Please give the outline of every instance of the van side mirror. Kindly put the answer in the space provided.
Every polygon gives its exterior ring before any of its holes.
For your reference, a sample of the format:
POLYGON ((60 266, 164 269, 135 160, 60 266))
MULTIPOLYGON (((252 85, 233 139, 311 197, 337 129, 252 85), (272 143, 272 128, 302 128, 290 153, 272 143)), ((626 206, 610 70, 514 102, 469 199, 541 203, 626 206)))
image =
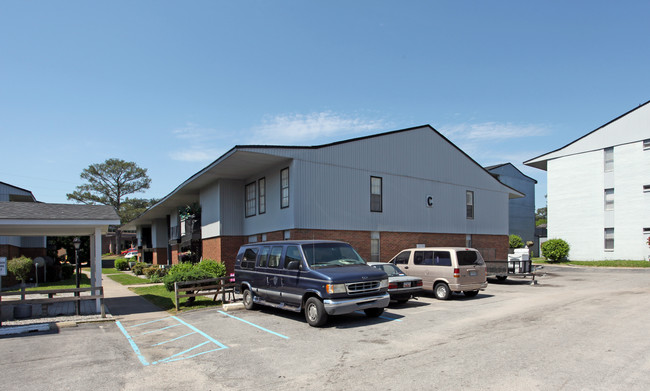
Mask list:
POLYGON ((300 268, 300 262, 295 260, 294 261, 290 261, 287 266, 287 269, 290 270, 299 270, 300 268))

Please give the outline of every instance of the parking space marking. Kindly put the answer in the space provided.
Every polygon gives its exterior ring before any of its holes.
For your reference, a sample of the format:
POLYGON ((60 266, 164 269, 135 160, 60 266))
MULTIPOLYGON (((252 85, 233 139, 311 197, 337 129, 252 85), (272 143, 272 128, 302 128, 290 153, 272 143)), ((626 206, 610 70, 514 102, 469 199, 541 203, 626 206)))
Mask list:
MULTIPOLYGON (((402 320, 403 319, 395 318, 388 317, 384 315, 380 315, 379 318, 380 318, 392 321, 397 321, 401 322, 402 320)), ((364 314, 366 314, 362 311, 355 311, 355 313, 364 314)))
POLYGON ((229 317, 240 321, 250 325, 264 331, 280 337, 285 339, 289 339, 289 337, 283 335, 273 331, 267 329, 263 327, 250 322, 232 315, 220 310, 218 312, 229 317))
MULTIPOLYGON (((126 327, 120 321, 116 321, 116 323, 129 342, 137 357, 144 366, 153 365, 189 359, 194 357, 228 348, 227 346, 216 340, 199 329, 175 316, 167 317, 126 327), (195 335, 199 335, 204 340, 197 344, 192 346, 196 342, 196 338, 191 338, 194 342, 186 343, 179 346, 173 345, 162 350, 163 354, 174 353, 170 355, 151 362, 146 358, 140 346, 144 346, 150 349, 174 342, 182 342, 183 339, 195 335), (151 344, 151 338, 156 338, 156 333, 161 333, 161 337, 169 336, 169 332, 178 327, 184 327, 190 328, 191 332, 159 342, 151 344), (165 326, 133 335, 126 330, 151 325, 155 323, 170 320, 176 321, 175 324, 165 326), (194 354, 186 355, 210 344, 215 344, 216 348, 198 352, 194 354), (145 340, 139 344, 135 340, 140 338, 145 340), (179 352, 172 352, 179 349, 184 349, 179 352)), ((151 355, 156 354, 161 355, 161 349, 157 349, 149 352, 151 355)))

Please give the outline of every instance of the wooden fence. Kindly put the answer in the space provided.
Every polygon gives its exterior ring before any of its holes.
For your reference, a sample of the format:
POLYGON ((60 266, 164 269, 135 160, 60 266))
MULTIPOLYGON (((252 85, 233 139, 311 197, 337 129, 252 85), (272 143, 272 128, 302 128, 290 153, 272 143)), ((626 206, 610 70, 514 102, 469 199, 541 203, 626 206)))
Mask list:
MULTIPOLYGON (((49 304, 63 302, 79 302, 83 300, 89 300, 100 299, 101 316, 105 318, 104 298, 103 287, 74 288, 64 289, 56 289, 28 291, 23 287, 19 292, 0 292, 0 311, 3 306, 11 306, 23 304, 42 304, 42 313, 47 314, 47 308, 49 304), (21 296, 21 300, 14 300, 2 301, 2 297, 8 297, 11 296, 21 296), (46 298, 35 298, 29 299, 28 296, 39 295, 45 295, 49 296, 46 298), (63 294, 66 293, 73 293, 73 296, 68 296, 54 297, 58 294, 63 294), (90 293, 87 295, 81 295, 86 292, 90 293)), ((0 324, 1 326, 1 317, 0 324)))
POLYGON ((235 285, 234 280, 234 276, 231 276, 193 281, 181 282, 177 282, 174 284, 175 296, 175 305, 177 312, 179 308, 179 299, 187 297, 208 296, 213 296, 213 301, 215 301, 220 293, 222 298, 222 304, 226 302, 226 296, 228 296, 230 301, 234 301, 234 291, 235 285), (184 294, 179 294, 179 292, 187 292, 184 294))

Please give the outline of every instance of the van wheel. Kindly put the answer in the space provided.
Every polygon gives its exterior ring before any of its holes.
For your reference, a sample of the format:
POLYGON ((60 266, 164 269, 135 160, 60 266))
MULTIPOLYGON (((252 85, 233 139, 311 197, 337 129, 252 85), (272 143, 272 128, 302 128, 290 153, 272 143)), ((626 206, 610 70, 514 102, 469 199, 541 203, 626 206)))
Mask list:
POLYGON ((242 294, 243 298, 243 302, 245 309, 250 310, 254 310, 255 306, 253 299, 253 295, 250 289, 245 289, 242 294))
POLYGON ((369 308, 364 310, 366 316, 371 317, 378 317, 383 314, 384 310, 384 308, 369 308))
POLYGON ((465 296, 470 297, 474 297, 478 295, 479 291, 478 290, 474 290, 472 291, 465 291, 463 292, 465 296))
POLYGON ((443 282, 439 282, 441 283, 437 283, 434 287, 434 294, 437 300, 446 300, 450 298, 451 292, 447 284, 443 282))
POLYGON ((327 322, 328 317, 323 304, 318 298, 312 297, 306 301, 304 312, 305 310, 305 317, 309 325, 315 327, 319 327, 323 325, 327 322))

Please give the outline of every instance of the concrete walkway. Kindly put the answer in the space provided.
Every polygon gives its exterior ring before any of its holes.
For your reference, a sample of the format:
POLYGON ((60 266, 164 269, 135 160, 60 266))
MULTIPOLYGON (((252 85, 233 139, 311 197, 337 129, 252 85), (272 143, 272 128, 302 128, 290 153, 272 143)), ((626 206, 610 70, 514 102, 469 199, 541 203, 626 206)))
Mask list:
POLYGON ((118 320, 139 320, 144 319, 168 317, 170 314, 151 303, 125 286, 113 280, 106 275, 102 275, 102 284, 104 288, 104 301, 107 313, 109 313, 118 320))

